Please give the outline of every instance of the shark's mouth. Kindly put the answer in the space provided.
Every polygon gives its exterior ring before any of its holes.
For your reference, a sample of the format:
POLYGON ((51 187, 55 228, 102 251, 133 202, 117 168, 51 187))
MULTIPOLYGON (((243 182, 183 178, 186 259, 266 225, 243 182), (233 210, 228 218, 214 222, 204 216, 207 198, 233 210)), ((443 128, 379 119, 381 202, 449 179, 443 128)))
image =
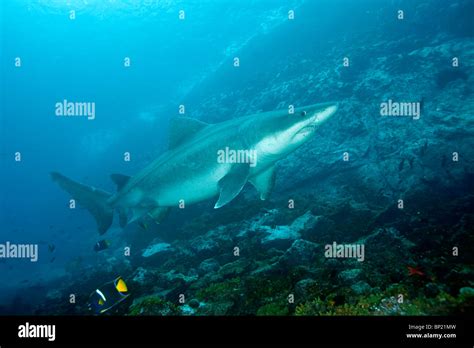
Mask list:
POLYGON ((309 125, 300 129, 295 135, 296 136, 300 136, 305 137, 312 134, 315 130, 316 127, 313 125, 309 125))

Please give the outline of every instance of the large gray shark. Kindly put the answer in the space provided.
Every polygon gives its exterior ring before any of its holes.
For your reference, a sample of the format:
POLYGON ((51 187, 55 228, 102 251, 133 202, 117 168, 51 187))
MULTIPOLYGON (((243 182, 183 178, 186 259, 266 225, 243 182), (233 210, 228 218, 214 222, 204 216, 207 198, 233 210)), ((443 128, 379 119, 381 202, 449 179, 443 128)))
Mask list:
POLYGON ((256 114, 233 119, 217 124, 207 124, 197 120, 184 117, 175 117, 170 124, 170 134, 169 149, 133 177, 113 173, 111 177, 117 186, 117 192, 112 194, 96 188, 76 182, 56 172, 51 173, 52 178, 82 206, 89 210, 96 219, 100 235, 105 233, 112 223, 114 211, 118 211, 122 227, 135 220, 148 216, 158 222, 171 207, 199 202, 220 195, 213 208, 219 208, 227 204, 237 196, 247 182, 251 183, 258 191, 262 200, 267 198, 274 184, 275 164, 299 147, 313 136, 317 128, 337 111, 337 103, 323 103, 296 108, 289 113, 289 109, 256 114))

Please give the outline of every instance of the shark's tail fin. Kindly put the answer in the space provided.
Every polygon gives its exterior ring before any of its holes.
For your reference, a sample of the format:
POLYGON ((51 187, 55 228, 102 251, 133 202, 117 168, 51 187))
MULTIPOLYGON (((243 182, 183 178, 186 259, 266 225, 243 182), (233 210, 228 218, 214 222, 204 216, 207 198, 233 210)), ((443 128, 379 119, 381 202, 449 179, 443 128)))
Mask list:
POLYGON ((60 187, 70 194, 81 206, 85 208, 93 215, 96 220, 100 234, 104 234, 111 225, 113 221, 113 208, 106 202, 111 195, 112 194, 94 187, 82 184, 74 181, 57 172, 51 172, 52 180, 58 183, 60 187))

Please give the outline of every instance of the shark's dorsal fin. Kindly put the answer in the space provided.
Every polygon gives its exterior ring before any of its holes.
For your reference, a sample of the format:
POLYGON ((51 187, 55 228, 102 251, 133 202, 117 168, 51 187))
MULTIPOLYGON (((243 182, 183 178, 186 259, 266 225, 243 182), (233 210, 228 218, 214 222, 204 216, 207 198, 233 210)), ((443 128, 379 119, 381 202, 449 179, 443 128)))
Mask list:
POLYGON ((202 129, 209 125, 206 123, 199 120, 187 117, 177 116, 172 118, 170 122, 169 133, 169 149, 172 149, 178 146, 186 140, 202 129))
POLYGON ((272 166, 255 176, 249 179, 251 183, 257 190, 260 194, 260 200, 266 200, 270 193, 273 188, 275 180, 275 166, 272 166))
POLYGON ((220 189, 220 195, 214 207, 216 209, 221 207, 225 205, 235 198, 240 192, 246 183, 248 179, 249 173, 249 164, 235 164, 229 173, 219 180, 218 184, 220 189))
POLYGON ((127 183, 130 179, 130 176, 119 174, 111 174, 110 177, 113 182, 117 185, 117 191, 120 191, 127 183))

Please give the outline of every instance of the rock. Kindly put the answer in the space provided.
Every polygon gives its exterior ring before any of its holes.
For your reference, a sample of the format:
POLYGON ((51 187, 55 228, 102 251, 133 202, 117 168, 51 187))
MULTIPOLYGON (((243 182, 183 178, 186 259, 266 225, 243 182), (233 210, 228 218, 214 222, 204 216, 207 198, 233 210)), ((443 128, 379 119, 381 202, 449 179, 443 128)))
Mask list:
POLYGON ((46 295, 47 300, 56 300, 54 301, 60 300, 63 295, 62 291, 59 289, 52 289, 48 291, 46 295))
POLYGON ((230 301, 226 301, 226 302, 213 303, 209 303, 204 306, 204 314, 208 315, 221 316, 228 314, 234 305, 234 302, 230 301))
POLYGON ((272 209, 256 215, 251 220, 242 225, 240 231, 234 236, 238 239, 250 238, 257 232, 267 228, 270 226, 275 224, 275 220, 278 215, 279 211, 276 209, 272 209))
POLYGON ((265 264, 259 267, 253 271, 251 273, 252 276, 258 275, 259 276, 266 276, 278 273, 282 272, 281 271, 281 266, 279 262, 274 262, 276 263, 269 264, 265 264))
POLYGON ((142 267, 138 267, 134 273, 132 280, 133 281, 140 284, 144 284, 149 280, 152 275, 150 271, 142 267))
POLYGON ((295 285, 295 295, 297 296, 298 300, 305 300, 309 298, 313 289, 317 286, 317 282, 312 279, 308 278, 298 281, 295 285))
MULTIPOLYGON (((266 233, 266 235, 261 242, 265 247, 272 247, 278 249, 284 250, 291 246, 294 240, 301 238, 300 232, 314 227, 319 217, 314 216, 310 210, 303 215, 295 219, 290 226, 284 225, 277 226, 272 228, 272 227, 264 225, 257 226, 254 222, 251 228, 258 229, 266 233)), ((260 218, 259 222, 263 220, 260 218)))
POLYGON ((229 263, 228 263, 221 267, 219 271, 219 274, 224 277, 231 278, 229 277, 234 277, 243 273, 247 271, 251 268, 252 263, 248 260, 244 259, 242 259, 229 263))
POLYGON ((258 215, 256 218, 251 221, 248 230, 252 231, 256 231, 262 226, 274 225, 275 220, 279 213, 278 209, 273 209, 267 211, 262 214, 258 215))
POLYGON ((319 237, 320 236, 330 233, 334 230, 335 226, 335 222, 332 220, 324 216, 316 216, 316 218, 313 225, 311 223, 311 227, 306 229, 306 230, 301 231, 301 234, 303 239, 307 239, 314 238, 314 237, 316 233, 319 237))
POLYGON ((143 250, 142 256, 145 257, 157 256, 158 254, 162 255, 166 254, 167 255, 172 251, 171 244, 167 243, 165 243, 159 242, 161 243, 152 244, 148 246, 145 250, 143 250))
POLYGON ((352 291, 357 295, 366 295, 370 293, 372 289, 369 284, 363 281, 359 281, 351 286, 352 291))
POLYGON ((262 226, 261 229, 267 234, 261 241, 264 246, 268 248, 286 249, 292 244, 294 240, 300 237, 300 234, 292 229, 288 226, 277 226, 274 228, 267 226, 262 226))
POLYGON ((215 259, 214 258, 210 258, 201 262, 198 268, 198 274, 202 276, 219 270, 220 266, 219 262, 215 259))
POLYGON ((208 258, 216 254, 219 248, 219 246, 217 242, 213 239, 206 236, 200 236, 192 240, 191 245, 191 249, 195 252, 198 257, 203 258, 208 258))
POLYGON ((186 276, 181 273, 178 273, 174 270, 172 270, 168 272, 160 275, 159 278, 160 285, 164 287, 167 287, 183 285, 188 285, 198 279, 198 275, 192 276, 186 276))
POLYGON ((189 305, 190 307, 195 309, 200 307, 200 303, 197 299, 193 299, 189 301, 189 305))
POLYGON ((224 280, 222 276, 218 273, 210 273, 203 276, 189 286, 189 289, 196 291, 200 291, 199 290, 207 287, 211 284, 222 282, 224 280))
POLYGON ((358 243, 362 243, 368 245, 372 245, 377 246, 384 245, 384 243, 396 243, 402 249, 407 251, 415 246, 415 244, 407 239, 403 236, 402 236, 398 230, 392 227, 387 228, 379 228, 373 233, 358 241, 358 243))
POLYGON ((176 315, 180 314, 180 310, 177 306, 170 302, 163 299, 159 296, 155 295, 149 295, 135 299, 130 307, 129 315, 146 315, 159 316, 176 315))
POLYGON ((324 265, 325 268, 329 270, 335 271, 339 270, 344 267, 343 260, 336 258, 325 258, 324 265))
POLYGON ((195 308, 194 308, 187 304, 183 304, 185 305, 180 306, 180 308, 182 315, 194 315, 195 313, 195 308))
POLYGON ((426 296, 429 297, 435 297, 439 294, 440 290, 437 284, 433 283, 429 283, 425 285, 424 290, 426 296))
POLYGON ((404 311, 402 309, 400 304, 395 296, 392 296, 388 298, 383 298, 378 305, 374 306, 374 312, 377 313, 384 315, 404 315, 404 311))
POLYGON ((343 282, 349 284, 351 284, 358 280, 359 280, 362 270, 357 268, 353 268, 355 269, 345 270, 339 273, 338 278, 343 282))
POLYGON ((474 297, 474 288, 470 287, 464 287, 460 289, 460 295, 464 296, 465 297, 474 297))
MULTIPOLYGON (((101 271, 108 273, 117 273, 115 272, 123 273, 133 270, 130 262, 127 258, 123 258, 123 255, 120 256, 112 256, 107 258, 105 262, 102 263, 101 271)), ((83 271, 83 272, 88 270, 85 269, 81 270, 83 271)))
POLYGON ((292 266, 301 265, 308 266, 316 259, 318 251, 317 252, 318 244, 313 243, 302 239, 296 239, 291 246, 280 259, 279 263, 283 264, 287 266, 292 266))
POLYGON ((188 272, 188 277, 198 277, 199 275, 198 271, 194 268, 190 268, 188 272))
POLYGON ((319 216, 315 216, 310 212, 312 211, 307 211, 305 214, 295 219, 291 225, 290 226, 291 229, 296 232, 300 232, 304 230, 310 229, 314 227, 320 217, 319 216))
POLYGON ((360 268, 364 269, 364 274, 368 282, 373 286, 378 286, 383 287, 383 285, 388 283, 399 282, 406 277, 407 265, 416 263, 413 259, 411 250, 414 244, 403 236, 393 227, 387 228, 378 228, 371 234, 366 237, 359 240, 355 243, 364 245, 364 261, 360 263, 360 268))

